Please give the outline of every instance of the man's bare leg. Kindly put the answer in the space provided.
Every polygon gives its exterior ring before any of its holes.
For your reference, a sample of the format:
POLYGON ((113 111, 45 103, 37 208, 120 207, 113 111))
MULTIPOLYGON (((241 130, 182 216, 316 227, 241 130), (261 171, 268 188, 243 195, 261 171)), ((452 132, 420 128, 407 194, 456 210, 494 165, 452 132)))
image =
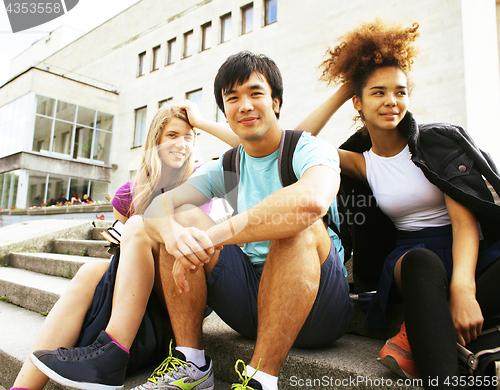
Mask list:
POLYGON ((332 242, 322 222, 318 220, 315 224, 295 236, 285 239, 273 241, 262 273, 258 297, 258 325, 256 345, 250 366, 256 369, 261 358, 260 370, 270 375, 277 376, 282 364, 307 318, 316 298, 320 282, 321 266, 328 256, 332 242))
MULTIPOLYGON (((161 283, 167 306, 177 346, 188 347, 203 350, 202 337, 202 325, 207 298, 206 273, 201 269, 194 273, 188 273, 187 278, 190 287, 189 291, 180 293, 175 284, 172 274, 172 270, 175 258, 167 253, 164 246, 161 244, 159 268, 161 283)), ((202 230, 206 230, 215 224, 213 220, 200 209, 187 206, 176 210, 176 220, 182 225, 186 227, 196 227, 202 230)), ((218 259, 218 255, 219 251, 215 251, 210 262, 204 266, 211 269, 218 259)))

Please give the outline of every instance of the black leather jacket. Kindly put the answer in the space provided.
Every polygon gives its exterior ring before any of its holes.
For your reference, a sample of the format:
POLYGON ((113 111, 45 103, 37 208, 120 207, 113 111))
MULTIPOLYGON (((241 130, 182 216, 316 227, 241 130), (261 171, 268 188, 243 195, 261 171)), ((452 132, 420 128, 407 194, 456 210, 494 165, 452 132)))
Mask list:
MULTIPOLYGON (((397 127, 407 138, 413 162, 422 170, 427 179, 445 193, 474 212, 479 222, 484 239, 492 243, 500 240, 500 175, 489 155, 479 149, 466 131, 459 126, 440 123, 418 125, 409 111, 397 127)), ((395 247, 396 229, 387 216, 376 206, 370 189, 359 181, 342 175, 342 189, 339 195, 339 212, 344 216, 342 228, 343 242, 352 239, 353 255, 353 271, 356 291, 368 291, 376 289, 382 265, 386 257, 395 247)), ((362 153, 371 148, 371 141, 368 134, 355 133, 339 148, 362 153)))

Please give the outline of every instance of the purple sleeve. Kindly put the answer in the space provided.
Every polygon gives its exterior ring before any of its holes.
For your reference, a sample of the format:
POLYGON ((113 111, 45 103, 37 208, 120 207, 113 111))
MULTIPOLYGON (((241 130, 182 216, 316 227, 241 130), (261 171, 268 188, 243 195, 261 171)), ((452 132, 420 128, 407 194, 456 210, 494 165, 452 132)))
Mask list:
MULTIPOLYGON (((200 207, 206 214, 210 214, 213 204, 213 199, 211 199, 201 206, 200 207)), ((195 166, 193 170, 193 173, 199 168, 204 164, 199 164, 195 166)))
POLYGON ((113 206, 119 213, 128 218, 130 218, 130 214, 129 212, 130 206, 132 202, 132 193, 131 182, 127 182, 118 189, 115 194, 111 202, 113 206))

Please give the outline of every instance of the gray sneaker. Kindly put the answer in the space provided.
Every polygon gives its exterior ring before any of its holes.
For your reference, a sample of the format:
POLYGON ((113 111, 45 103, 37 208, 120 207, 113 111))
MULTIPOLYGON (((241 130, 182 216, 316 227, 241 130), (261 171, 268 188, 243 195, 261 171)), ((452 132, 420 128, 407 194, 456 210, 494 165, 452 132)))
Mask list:
POLYGON ((84 390, 117 390, 123 388, 127 365, 129 358, 129 353, 122 349, 105 331, 101 331, 95 342, 88 347, 60 348, 52 351, 44 350, 34 351, 30 356, 31 360, 36 367, 51 379, 63 385, 84 390))
POLYGON ((214 376, 212 366, 212 360, 207 356, 207 364, 202 367, 197 367, 194 363, 186 361, 184 354, 174 349, 173 352, 170 344, 169 356, 154 370, 147 382, 134 388, 133 390, 162 390, 166 389, 185 390, 214 390, 214 376))

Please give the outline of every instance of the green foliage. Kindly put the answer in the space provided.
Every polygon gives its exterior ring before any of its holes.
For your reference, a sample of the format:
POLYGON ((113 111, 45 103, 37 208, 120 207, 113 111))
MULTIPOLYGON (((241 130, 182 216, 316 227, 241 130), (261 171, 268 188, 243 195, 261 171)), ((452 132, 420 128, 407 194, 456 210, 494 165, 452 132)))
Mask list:
POLYGON ((88 256, 88 248, 83 248, 80 253, 81 253, 82 256, 88 256))

